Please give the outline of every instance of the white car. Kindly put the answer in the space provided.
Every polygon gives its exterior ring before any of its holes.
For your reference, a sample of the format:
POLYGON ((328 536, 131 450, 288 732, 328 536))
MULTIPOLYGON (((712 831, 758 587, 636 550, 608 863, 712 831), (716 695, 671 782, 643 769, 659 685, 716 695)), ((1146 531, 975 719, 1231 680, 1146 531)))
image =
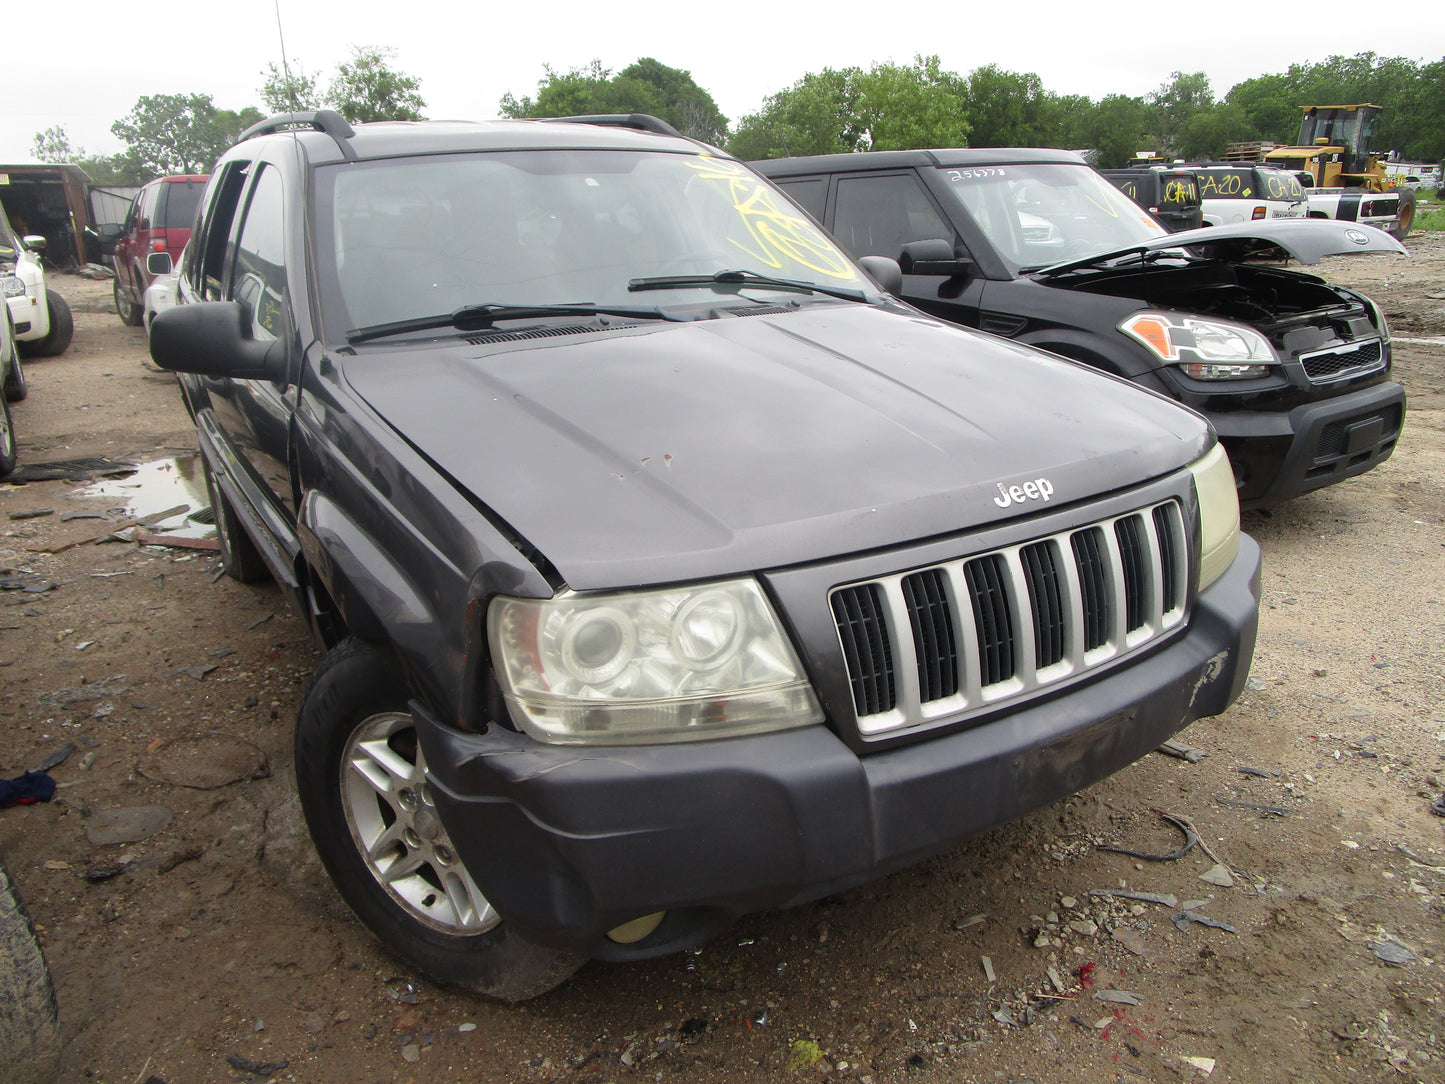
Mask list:
POLYGON ((163 272, 159 271, 162 266, 170 266, 170 256, 166 253, 151 253, 147 259, 148 270, 156 276, 144 292, 143 323, 148 336, 154 319, 157 313, 174 306, 177 302, 180 281, 188 247, 181 252, 173 269, 163 272))
POLYGON ((73 320, 68 304, 56 293, 47 289, 44 271, 39 255, 45 244, 45 239, 38 235, 17 236, 0 204, 0 292, 5 298, 17 341, 26 355, 44 357, 60 355, 69 346, 73 333, 73 320))

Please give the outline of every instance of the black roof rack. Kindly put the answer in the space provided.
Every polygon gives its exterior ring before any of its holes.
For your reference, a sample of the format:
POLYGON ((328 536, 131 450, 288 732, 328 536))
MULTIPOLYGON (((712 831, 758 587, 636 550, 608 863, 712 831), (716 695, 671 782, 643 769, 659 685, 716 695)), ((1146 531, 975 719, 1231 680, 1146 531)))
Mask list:
POLYGON ((686 138, 676 129, 665 121, 649 114, 634 113, 630 114, 609 114, 579 115, 548 118, 537 118, 550 122, 563 122, 586 123, 630 128, 682 138, 686 138))
POLYGON ((238 138, 238 142, 261 136, 287 131, 306 130, 320 131, 330 136, 348 161, 355 161, 357 157, 349 141, 355 134, 355 129, 341 114, 332 110, 315 110, 281 114, 270 117, 246 129, 238 138))

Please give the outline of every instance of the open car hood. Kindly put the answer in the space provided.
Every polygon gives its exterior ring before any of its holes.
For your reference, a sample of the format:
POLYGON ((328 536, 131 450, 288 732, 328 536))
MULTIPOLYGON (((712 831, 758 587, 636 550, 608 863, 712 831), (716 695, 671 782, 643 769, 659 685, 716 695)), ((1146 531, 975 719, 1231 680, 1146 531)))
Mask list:
POLYGON ((1229 262, 1239 262, 1251 259, 1294 259, 1303 264, 1316 264, 1325 256, 1370 252, 1393 252, 1408 255, 1408 250, 1391 235, 1376 227, 1325 219, 1267 219, 1252 222, 1210 227, 1162 235, 1150 241, 1048 267, 1036 273, 1041 276, 1052 276, 1130 256, 1188 247, 1204 258, 1229 262))

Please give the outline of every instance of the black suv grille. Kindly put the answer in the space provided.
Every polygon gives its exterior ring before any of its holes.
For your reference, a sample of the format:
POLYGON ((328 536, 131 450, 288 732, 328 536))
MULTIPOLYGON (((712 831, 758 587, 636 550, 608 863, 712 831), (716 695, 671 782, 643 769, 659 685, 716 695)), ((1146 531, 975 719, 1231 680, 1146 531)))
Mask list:
POLYGON ((956 562, 837 588, 831 593, 831 604, 850 681, 861 734, 876 736, 939 720, 961 719, 1109 664, 1165 636, 1184 621, 1189 555, 1180 505, 1170 500, 1129 514, 956 562))
POLYGON ((1324 383, 1364 374, 1384 368, 1384 357, 1382 343, 1377 338, 1342 345, 1338 347, 1299 356, 1300 360, 1310 380, 1315 383, 1324 383))

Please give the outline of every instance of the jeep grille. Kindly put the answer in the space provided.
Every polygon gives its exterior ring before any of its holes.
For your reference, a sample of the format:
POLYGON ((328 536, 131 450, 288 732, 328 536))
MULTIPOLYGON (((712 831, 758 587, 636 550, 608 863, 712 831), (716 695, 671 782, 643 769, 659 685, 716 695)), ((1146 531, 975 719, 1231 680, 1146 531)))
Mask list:
POLYGON ((1385 365, 1382 344, 1378 338, 1356 341, 1325 350, 1300 355, 1300 360, 1311 382, 1318 384, 1331 382, 1363 375, 1382 369, 1385 365))
POLYGON ((1184 621, 1189 565, 1185 531, 1179 503, 1169 500, 1136 512, 958 561, 836 588, 829 597, 850 681, 860 734, 873 737, 939 721, 957 722, 1109 665, 1165 636, 1184 621))

